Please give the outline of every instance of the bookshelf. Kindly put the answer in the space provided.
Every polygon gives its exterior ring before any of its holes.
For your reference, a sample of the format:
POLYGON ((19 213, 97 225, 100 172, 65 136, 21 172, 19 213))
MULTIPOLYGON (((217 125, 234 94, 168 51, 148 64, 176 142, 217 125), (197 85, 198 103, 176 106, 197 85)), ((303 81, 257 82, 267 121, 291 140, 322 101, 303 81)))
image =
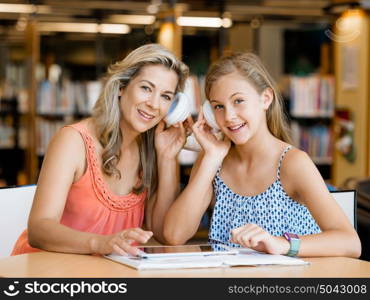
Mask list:
POLYGON ((0 99, 0 175, 0 185, 16 185, 18 180, 18 173, 22 170, 24 161, 24 149, 20 148, 19 136, 20 118, 18 111, 17 98, 12 98, 8 99, 4 98, 0 99))
POLYGON ((24 133, 27 107, 24 106, 27 101, 26 93, 27 89, 26 85, 27 81, 25 66, 22 61, 13 59, 9 53, 9 50, 6 44, 4 54, 5 59, 0 68, 0 157, 0 186, 12 185, 16 185, 24 167, 27 142, 25 141, 26 136, 24 133))
POLYGON ((36 151, 38 156, 42 157, 45 153, 48 144, 56 131, 65 125, 72 123, 80 119, 90 116, 93 107, 101 91, 101 81, 72 81, 61 76, 59 80, 53 82, 48 79, 41 81, 38 85, 37 110, 37 147, 36 151))
POLYGON ((333 162, 333 124, 335 100, 335 81, 333 76, 329 75, 323 75, 314 74, 303 76, 290 76, 289 81, 289 112, 293 144, 307 153, 312 159, 317 166, 324 179, 331 179, 331 166, 333 162))

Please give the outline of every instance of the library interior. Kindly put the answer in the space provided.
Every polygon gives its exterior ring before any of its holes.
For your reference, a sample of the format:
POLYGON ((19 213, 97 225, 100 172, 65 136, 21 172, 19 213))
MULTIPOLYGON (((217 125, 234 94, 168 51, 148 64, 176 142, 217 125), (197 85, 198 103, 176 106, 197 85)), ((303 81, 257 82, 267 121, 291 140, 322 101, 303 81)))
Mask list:
MULTIPOLYGON (((198 0, 132 0, 126 1, 36 0, 30 1, 6 0, 0 3, 0 188, 36 184, 45 153, 52 136, 61 128, 89 116, 101 90, 101 79, 110 63, 123 58, 134 49, 147 43, 159 43, 171 50, 189 66, 190 74, 185 91, 192 101, 192 114, 195 118, 205 98, 205 76, 210 65, 221 56, 236 52, 253 52, 259 56, 276 82, 282 94, 294 146, 304 151, 309 155, 324 179, 330 191, 355 190, 355 217, 358 233, 362 243, 362 259, 370 261, 370 16, 370 1, 312 0, 198 0)), ((183 149, 178 156, 181 187, 186 186, 192 166, 199 152, 183 149)), ((193 236, 193 241, 206 240, 212 212, 210 208, 203 217, 198 232, 193 236)))

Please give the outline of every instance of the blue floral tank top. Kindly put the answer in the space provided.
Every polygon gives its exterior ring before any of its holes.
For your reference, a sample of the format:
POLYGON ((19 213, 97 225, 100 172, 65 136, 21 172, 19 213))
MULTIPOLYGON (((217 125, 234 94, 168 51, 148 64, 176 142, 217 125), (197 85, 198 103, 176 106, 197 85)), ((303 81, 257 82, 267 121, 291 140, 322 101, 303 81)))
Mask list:
POLYGON ((307 208, 294 200, 286 194, 280 180, 280 171, 281 163, 286 153, 293 146, 288 146, 283 152, 279 161, 277 173, 277 179, 263 192, 257 195, 251 196, 244 196, 234 193, 223 181, 220 176, 220 168, 213 181, 213 187, 216 201, 212 216, 209 237, 210 241, 215 242, 220 242, 232 246, 240 246, 230 242, 231 234, 231 230, 250 223, 255 224, 259 226, 272 235, 277 236, 282 236, 285 232, 289 232, 301 235, 320 233, 321 231, 319 227, 307 208))

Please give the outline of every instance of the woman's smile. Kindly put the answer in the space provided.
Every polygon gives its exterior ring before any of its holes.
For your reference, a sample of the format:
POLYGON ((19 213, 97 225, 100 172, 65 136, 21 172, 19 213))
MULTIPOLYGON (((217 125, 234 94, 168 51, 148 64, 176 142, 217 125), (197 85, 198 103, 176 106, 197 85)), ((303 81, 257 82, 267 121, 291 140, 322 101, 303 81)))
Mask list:
POLYGON ((140 109, 137 109, 138 112, 140 117, 146 121, 150 121, 155 118, 155 115, 148 113, 140 109))

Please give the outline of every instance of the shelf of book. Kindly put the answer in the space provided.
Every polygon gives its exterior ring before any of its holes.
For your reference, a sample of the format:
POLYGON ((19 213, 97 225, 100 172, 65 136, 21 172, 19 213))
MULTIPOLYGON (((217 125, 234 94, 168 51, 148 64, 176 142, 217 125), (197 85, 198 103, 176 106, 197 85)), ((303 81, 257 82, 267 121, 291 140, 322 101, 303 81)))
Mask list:
POLYGON ((290 76, 289 81, 289 113, 292 139, 295 146, 306 152, 317 166, 324 179, 330 179, 330 168, 333 163, 333 147, 334 141, 333 128, 333 122, 335 107, 335 84, 334 77, 330 75, 323 75, 313 74, 306 76, 290 76))

